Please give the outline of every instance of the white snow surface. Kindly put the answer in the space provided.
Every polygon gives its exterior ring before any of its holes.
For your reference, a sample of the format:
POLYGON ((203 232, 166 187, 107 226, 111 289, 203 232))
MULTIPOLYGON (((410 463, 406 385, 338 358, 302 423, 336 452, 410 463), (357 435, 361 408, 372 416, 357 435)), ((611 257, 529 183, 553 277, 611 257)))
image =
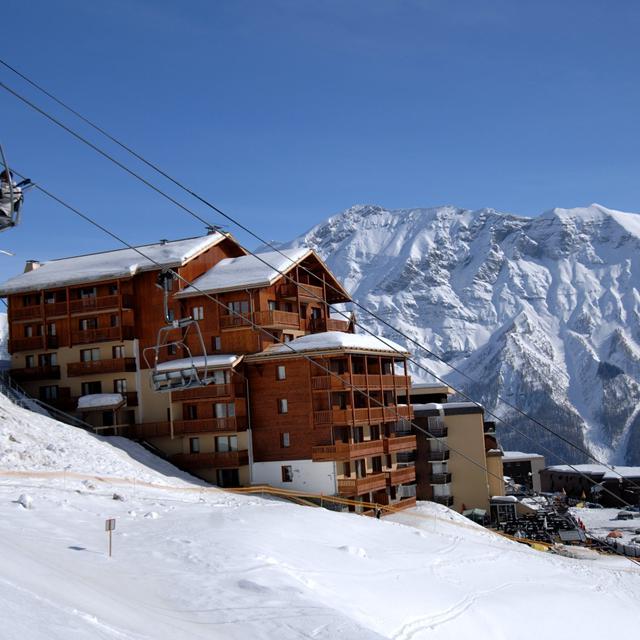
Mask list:
POLYGON ((555 439, 498 400, 497 394, 551 427, 582 448, 589 448, 601 459, 617 464, 640 464, 640 215, 593 206, 552 210, 536 217, 517 216, 486 209, 472 211, 450 206, 393 210, 374 205, 356 205, 326 220, 283 247, 313 247, 356 301, 444 359, 444 364, 357 308, 357 318, 372 331, 406 345, 422 368, 411 365, 415 381, 432 381, 429 371, 434 371, 541 444, 538 449, 525 437, 498 423, 499 436, 505 448, 534 450, 553 462, 587 462, 579 451, 555 439), (447 362, 476 381, 449 369, 447 362))
POLYGON ((598 475, 602 474, 603 479, 613 480, 620 479, 621 476, 625 478, 640 478, 640 467, 616 466, 610 468, 606 466, 597 464, 579 464, 575 465, 555 465, 547 468, 547 469, 558 472, 574 473, 579 472, 585 474, 594 474, 598 475))
POLYGON ((117 438, 99 438, 17 408, 0 397, 0 536, 4 547, 0 559, 0 610, 3 638, 38 640, 102 640, 255 639, 347 638, 351 640, 489 639, 576 637, 585 640, 627 636, 636 625, 640 608, 640 574, 637 566, 619 558, 575 560, 537 552, 493 534, 440 505, 420 503, 418 507, 382 520, 224 492, 185 482, 187 477, 134 445, 117 438), (116 518, 112 558, 107 558, 106 518, 116 518), (31 497, 30 510, 16 502, 21 494, 31 497), (148 457, 149 468, 139 462, 142 452, 148 457), (597 611, 597 616, 566 613, 597 611))
POLYGON ((243 357, 231 354, 214 354, 205 356, 197 356, 193 358, 188 358, 171 360, 157 364, 157 370, 161 372, 166 371, 181 370, 193 367, 200 369, 220 369, 234 367, 243 357))
POLYGON ((106 408, 113 407, 119 407, 124 401, 122 394, 118 393, 111 394, 105 393, 98 394, 89 394, 79 397, 77 407, 79 410, 84 409, 92 409, 104 407, 106 408))
POLYGON ((312 253, 311 249, 301 248, 282 251, 283 255, 277 252, 265 252, 222 260, 178 294, 175 297, 184 297, 208 293, 269 286, 303 259, 312 253))
POLYGON ((539 454, 527 453, 516 451, 503 451, 503 462, 515 461, 522 460, 529 460, 533 458, 545 458, 539 454))
POLYGON ((11 278, 0 285, 0 295, 4 296, 34 289, 43 289, 67 285, 131 276, 139 272, 156 269, 160 266, 165 268, 182 266, 189 260, 223 240, 226 236, 217 232, 205 236, 138 246, 139 253, 133 249, 122 249, 53 260, 42 263, 40 267, 32 271, 11 278))
POLYGON ((407 354, 407 349, 386 338, 380 338, 366 334, 353 334, 335 331, 306 335, 283 344, 277 344, 254 356, 251 358, 258 358, 264 355, 283 354, 298 352, 341 350, 375 352, 394 353, 400 355, 407 354))

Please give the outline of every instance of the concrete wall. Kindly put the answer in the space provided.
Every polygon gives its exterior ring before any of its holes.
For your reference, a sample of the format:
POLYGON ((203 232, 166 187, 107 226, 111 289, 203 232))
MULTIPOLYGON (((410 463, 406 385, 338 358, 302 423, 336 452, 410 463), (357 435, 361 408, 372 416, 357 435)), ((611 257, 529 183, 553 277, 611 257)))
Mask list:
POLYGON ((332 495, 337 492, 336 471, 334 462, 313 462, 309 460, 283 460, 268 462, 257 462, 252 465, 252 484, 268 484, 274 487, 332 495), (282 472, 281 467, 285 465, 291 465, 293 473, 293 482, 282 482, 282 472))

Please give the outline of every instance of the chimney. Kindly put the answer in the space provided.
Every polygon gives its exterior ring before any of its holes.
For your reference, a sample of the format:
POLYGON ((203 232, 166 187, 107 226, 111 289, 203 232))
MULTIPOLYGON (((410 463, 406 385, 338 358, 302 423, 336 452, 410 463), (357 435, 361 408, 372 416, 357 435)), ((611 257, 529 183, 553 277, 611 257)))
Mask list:
POLYGON ((166 245, 168 242, 168 240, 166 239, 161 239, 160 241, 160 245, 166 245))
POLYGON ((25 273, 33 271, 39 268, 41 265, 40 261, 36 260, 27 260, 25 265, 24 272, 25 273))

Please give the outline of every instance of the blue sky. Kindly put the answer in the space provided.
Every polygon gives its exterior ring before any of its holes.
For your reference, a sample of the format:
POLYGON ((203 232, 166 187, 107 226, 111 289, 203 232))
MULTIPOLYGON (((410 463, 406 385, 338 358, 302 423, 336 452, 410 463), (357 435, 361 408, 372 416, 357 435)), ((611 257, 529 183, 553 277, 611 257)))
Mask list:
MULTIPOLYGON (((377 203, 391 208, 452 204, 473 208, 486 206, 531 216, 554 206, 580 206, 594 201, 623 210, 640 211, 640 82, 640 4, 634 0, 603 1, 429 0, 200 0, 6 1, 1 56, 267 238, 286 240, 354 203, 377 203)), ((0 138, 14 166, 135 243, 199 234, 202 226, 0 90, 0 138)), ((0 236, 0 248, 15 250, 16 258, 0 257, 0 278, 20 272, 25 258, 48 258, 113 247, 115 242, 34 192, 26 203, 23 226, 0 236)), ((0 79, 85 133, 92 133, 2 68, 0 79)), ((122 158, 187 203, 188 198, 121 154, 122 158)), ((229 224, 227 228, 252 248, 258 244, 229 224)), ((220 219, 193 201, 192 206, 216 223, 220 219)))

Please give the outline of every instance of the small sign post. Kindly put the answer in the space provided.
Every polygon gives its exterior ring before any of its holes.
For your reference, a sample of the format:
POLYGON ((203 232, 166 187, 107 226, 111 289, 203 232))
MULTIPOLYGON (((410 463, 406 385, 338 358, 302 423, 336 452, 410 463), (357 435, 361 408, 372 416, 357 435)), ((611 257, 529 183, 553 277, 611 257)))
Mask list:
POLYGON ((113 556, 112 555, 112 532, 116 527, 116 522, 115 518, 105 520, 105 531, 108 532, 108 540, 109 557, 113 556))

